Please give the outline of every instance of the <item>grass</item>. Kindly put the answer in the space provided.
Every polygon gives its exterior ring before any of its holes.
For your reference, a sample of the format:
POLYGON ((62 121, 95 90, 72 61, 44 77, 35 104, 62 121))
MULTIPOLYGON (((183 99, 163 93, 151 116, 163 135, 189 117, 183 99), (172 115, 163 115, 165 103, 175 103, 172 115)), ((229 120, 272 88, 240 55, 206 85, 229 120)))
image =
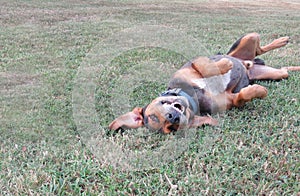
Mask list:
POLYGON ((173 2, 147 1, 66 1, 33 0, 0 2, 0 85, 1 99, 0 116, 0 195, 200 195, 296 195, 300 193, 299 176, 299 154, 300 98, 299 73, 292 73, 288 80, 277 82, 259 82, 268 88, 269 94, 265 100, 255 100, 241 109, 235 109, 213 116, 219 119, 221 126, 199 128, 190 135, 194 138, 177 151, 173 147, 180 144, 181 136, 168 136, 151 133, 141 129, 114 136, 108 134, 107 125, 116 116, 136 106, 143 106, 164 89, 167 81, 173 71, 197 52, 202 55, 226 53, 232 43, 242 35, 254 31, 261 34, 263 45, 280 36, 289 35, 292 41, 284 48, 270 52, 261 57, 274 67, 299 65, 300 26, 299 4, 295 1, 250 2, 242 1, 231 2, 221 1, 177 1, 173 2), (149 156, 144 156, 145 160, 157 152, 161 155, 162 163, 147 161, 154 163, 154 167, 135 170, 124 170, 115 168, 109 161, 118 163, 117 160, 99 156, 98 152, 114 152, 114 149, 89 149, 90 145, 106 146, 99 141, 113 142, 122 147, 123 152, 135 152, 121 162, 136 165, 129 159, 137 153, 147 151, 149 156), (82 92, 88 92, 90 87, 95 98, 95 107, 89 101, 89 94, 81 94, 86 100, 82 105, 94 108, 96 115, 89 118, 83 115, 86 121, 78 122, 74 108, 74 92, 79 84, 82 68, 91 68, 91 78, 82 78, 92 82, 92 86, 83 86, 82 92), (148 39, 142 41, 147 44, 138 47, 131 47, 133 43, 143 36, 148 39), (159 44, 172 48, 156 47, 156 41, 149 39, 160 32, 159 44), (160 28, 156 31, 147 31, 139 28, 156 24, 160 28), (158 151, 165 143, 172 148, 167 151, 158 151), (95 125, 96 129, 85 129, 83 124, 90 128, 95 125), (126 40, 128 45, 121 45, 126 40), (180 41, 186 44, 175 44, 180 41), (184 55, 178 51, 186 51, 184 55))

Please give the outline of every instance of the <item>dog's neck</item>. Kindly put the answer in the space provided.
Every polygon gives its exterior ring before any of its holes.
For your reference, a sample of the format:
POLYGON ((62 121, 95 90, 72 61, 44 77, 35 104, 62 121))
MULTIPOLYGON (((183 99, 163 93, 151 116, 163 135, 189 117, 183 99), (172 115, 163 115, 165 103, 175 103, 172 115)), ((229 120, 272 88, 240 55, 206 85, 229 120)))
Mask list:
POLYGON ((187 98, 188 101, 194 114, 197 114, 199 112, 199 108, 198 104, 193 97, 192 97, 187 93, 180 88, 173 88, 175 89, 170 89, 162 93, 161 92, 161 96, 182 96, 186 98, 187 98))

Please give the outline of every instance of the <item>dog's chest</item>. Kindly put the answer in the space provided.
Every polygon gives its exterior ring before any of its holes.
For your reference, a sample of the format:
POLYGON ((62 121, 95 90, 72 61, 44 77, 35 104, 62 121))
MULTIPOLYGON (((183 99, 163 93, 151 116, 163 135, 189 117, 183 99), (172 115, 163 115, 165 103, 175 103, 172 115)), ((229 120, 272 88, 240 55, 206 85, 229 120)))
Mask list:
POLYGON ((223 93, 227 88, 227 87, 231 80, 231 71, 230 71, 225 74, 217 76, 214 76, 207 78, 192 79, 192 83, 198 87, 198 88, 203 89, 208 92, 209 92, 213 95, 217 95, 223 93))

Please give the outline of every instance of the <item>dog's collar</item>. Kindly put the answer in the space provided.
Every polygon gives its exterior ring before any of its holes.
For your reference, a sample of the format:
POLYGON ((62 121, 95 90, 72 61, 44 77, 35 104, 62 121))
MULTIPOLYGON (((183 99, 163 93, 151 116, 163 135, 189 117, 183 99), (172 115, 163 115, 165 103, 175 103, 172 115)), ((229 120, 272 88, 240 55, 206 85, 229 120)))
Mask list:
POLYGON ((199 110, 198 104, 196 102, 192 97, 181 89, 179 88, 174 88, 176 89, 171 89, 166 91, 160 94, 162 95, 159 96, 182 96, 186 98, 189 102, 189 103, 192 107, 193 112, 196 114, 199 110))

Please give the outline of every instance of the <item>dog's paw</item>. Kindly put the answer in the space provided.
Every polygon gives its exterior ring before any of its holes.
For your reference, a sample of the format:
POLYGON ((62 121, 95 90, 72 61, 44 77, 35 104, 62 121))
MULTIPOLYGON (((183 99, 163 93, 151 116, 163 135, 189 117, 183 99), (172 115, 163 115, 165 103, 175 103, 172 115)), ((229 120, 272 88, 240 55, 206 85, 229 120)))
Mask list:
POLYGON ((287 44, 288 44, 290 38, 287 36, 285 37, 281 37, 277 39, 276 39, 272 42, 272 46, 273 45, 277 48, 285 46, 287 44))
POLYGON ((250 85, 242 89, 239 93, 238 100, 238 104, 236 105, 243 105, 243 103, 250 101, 255 98, 261 98, 261 99, 266 97, 268 93, 267 89, 264 87, 260 85, 256 84, 252 85, 250 85))
POLYGON ((258 98, 265 98, 267 96, 268 92, 268 90, 264 87, 260 85, 255 84, 253 85, 252 86, 254 93, 255 91, 255 96, 253 97, 258 98))
POLYGON ((218 121, 210 116, 209 115, 207 116, 194 116, 193 120, 192 121, 189 125, 189 127, 200 127, 206 125, 216 126, 218 125, 218 121))
POLYGON ((211 117, 210 118, 207 123, 209 125, 214 126, 218 126, 219 124, 218 120, 215 119, 211 117))
POLYGON ((233 62, 230 60, 226 58, 223 58, 217 62, 216 63, 221 74, 225 74, 226 73, 233 68, 233 62))

